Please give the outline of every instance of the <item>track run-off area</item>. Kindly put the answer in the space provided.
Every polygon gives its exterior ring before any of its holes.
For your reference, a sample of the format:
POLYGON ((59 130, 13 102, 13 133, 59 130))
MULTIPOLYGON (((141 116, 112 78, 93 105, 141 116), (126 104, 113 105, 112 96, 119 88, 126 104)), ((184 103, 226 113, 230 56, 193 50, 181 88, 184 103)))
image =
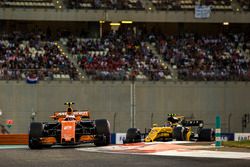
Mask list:
POLYGON ((183 167, 184 166, 200 166, 204 167, 209 166, 214 167, 218 166, 225 167, 237 166, 238 167, 249 167, 250 163, 250 150, 246 149, 220 148, 216 148, 212 143, 207 143, 177 142, 154 142, 150 143, 139 143, 116 145, 111 145, 103 147, 96 147, 91 144, 70 147, 60 146, 56 146, 39 150, 30 150, 27 145, 0 145, 0 167, 21 166, 31 167, 36 166, 50 166, 57 167, 72 166, 76 167, 81 166, 111 167, 146 166, 154 167, 159 166, 183 167))
POLYGON ((236 151, 238 152, 229 151, 227 148, 227 151, 220 151, 220 147, 216 149, 214 145, 192 145, 195 143, 189 142, 156 142, 146 143, 142 142, 144 143, 135 143, 129 144, 117 145, 102 147, 93 147, 85 149, 86 148, 80 148, 76 150, 93 152, 116 153, 128 154, 149 155, 171 156, 190 157, 195 157, 200 158, 198 157, 209 158, 223 158, 242 159, 246 159, 250 160, 250 148, 248 153, 247 151, 242 152, 236 151))

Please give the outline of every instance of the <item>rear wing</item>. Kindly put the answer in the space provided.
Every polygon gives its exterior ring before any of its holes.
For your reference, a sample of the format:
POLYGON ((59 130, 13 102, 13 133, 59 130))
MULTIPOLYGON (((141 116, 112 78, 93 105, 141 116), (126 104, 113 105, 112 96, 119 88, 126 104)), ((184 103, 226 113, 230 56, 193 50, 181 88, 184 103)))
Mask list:
POLYGON ((204 123, 203 120, 184 120, 181 122, 183 126, 196 126, 203 127, 204 123))
MULTIPOLYGON (((74 117, 86 118, 90 118, 90 115, 88 110, 84 110, 82 111, 74 111, 72 115, 76 116, 74 117)), ((55 112, 54 115, 50 116, 50 117, 54 119, 65 118, 67 114, 67 112, 55 112)))

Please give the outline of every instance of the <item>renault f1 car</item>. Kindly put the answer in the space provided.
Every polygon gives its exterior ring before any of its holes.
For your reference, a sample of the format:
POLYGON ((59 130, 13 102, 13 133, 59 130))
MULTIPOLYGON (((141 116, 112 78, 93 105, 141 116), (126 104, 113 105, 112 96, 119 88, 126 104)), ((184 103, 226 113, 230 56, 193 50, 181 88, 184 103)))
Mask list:
POLYGON ((72 105, 75 103, 69 102, 65 103, 67 107, 65 112, 56 112, 50 117, 56 121, 55 123, 51 123, 31 122, 29 130, 29 139, 28 144, 30 149, 40 149, 44 147, 50 147, 53 145, 75 145, 85 143, 93 143, 97 146, 105 146, 110 144, 110 125, 108 120, 104 119, 90 120, 89 111, 77 111, 73 110, 72 105))
POLYGON ((161 126, 157 126, 156 124, 150 129, 148 133, 142 134, 138 128, 130 128, 127 130, 125 143, 139 142, 143 141, 147 142, 160 141, 170 141, 174 140, 179 141, 214 141, 215 139, 215 133, 213 129, 211 128, 204 128, 204 122, 201 120, 185 120, 184 116, 178 116, 175 114, 169 114, 168 117, 167 122, 165 125, 161 126))

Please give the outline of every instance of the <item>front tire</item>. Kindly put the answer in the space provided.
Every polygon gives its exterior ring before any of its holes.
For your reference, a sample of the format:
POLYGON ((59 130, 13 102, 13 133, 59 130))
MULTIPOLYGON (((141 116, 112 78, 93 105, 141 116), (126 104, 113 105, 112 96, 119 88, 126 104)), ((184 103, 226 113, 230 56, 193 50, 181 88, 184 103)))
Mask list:
POLYGON ((204 128, 200 130, 199 135, 199 141, 214 141, 215 139, 215 134, 214 129, 208 128, 204 128))
POLYGON ((30 125, 29 136, 29 140, 28 145, 30 149, 41 149, 42 147, 42 145, 40 141, 40 138, 43 137, 43 124, 39 122, 32 122, 30 125))
POLYGON ((124 143, 130 143, 141 142, 141 134, 139 129, 137 128, 130 128, 127 130, 126 137, 126 141, 125 139, 124 143))
POLYGON ((94 144, 97 146, 105 146, 110 144, 110 125, 108 120, 104 119, 97 119, 99 120, 95 120, 96 132, 95 141, 94 139, 94 144))

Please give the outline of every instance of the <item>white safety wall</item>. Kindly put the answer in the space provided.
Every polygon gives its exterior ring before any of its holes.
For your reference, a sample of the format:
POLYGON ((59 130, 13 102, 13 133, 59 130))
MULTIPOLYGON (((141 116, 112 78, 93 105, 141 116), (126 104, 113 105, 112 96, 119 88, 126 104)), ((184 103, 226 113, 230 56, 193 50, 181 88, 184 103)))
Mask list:
MULTIPOLYGON (((140 128, 142 132, 146 128, 150 128, 152 123, 163 124, 167 117, 167 113, 173 113, 185 115, 188 118, 204 120, 207 127, 215 127, 215 116, 220 114, 222 122, 222 132, 242 132, 241 122, 242 116, 246 113, 250 113, 249 103, 250 95, 250 83, 246 82, 135 82, 134 89, 131 89, 132 82, 124 82, 118 81, 114 82, 90 81, 56 81, 50 82, 44 81, 34 85, 27 84, 23 81, 18 82, 14 81, 0 81, 0 108, 3 114, 0 117, 0 122, 4 124, 7 119, 13 119, 14 125, 9 129, 11 133, 27 133, 31 118, 32 112, 36 112, 35 121, 42 121, 44 122, 53 121, 48 118, 53 112, 65 110, 64 102, 69 101, 76 102, 75 109, 89 109, 91 114, 92 119, 106 118, 111 122, 111 132, 120 132, 124 133, 132 125, 130 121, 134 121, 134 126, 140 128)), ((243 132, 250 132, 249 124, 243 132)))

